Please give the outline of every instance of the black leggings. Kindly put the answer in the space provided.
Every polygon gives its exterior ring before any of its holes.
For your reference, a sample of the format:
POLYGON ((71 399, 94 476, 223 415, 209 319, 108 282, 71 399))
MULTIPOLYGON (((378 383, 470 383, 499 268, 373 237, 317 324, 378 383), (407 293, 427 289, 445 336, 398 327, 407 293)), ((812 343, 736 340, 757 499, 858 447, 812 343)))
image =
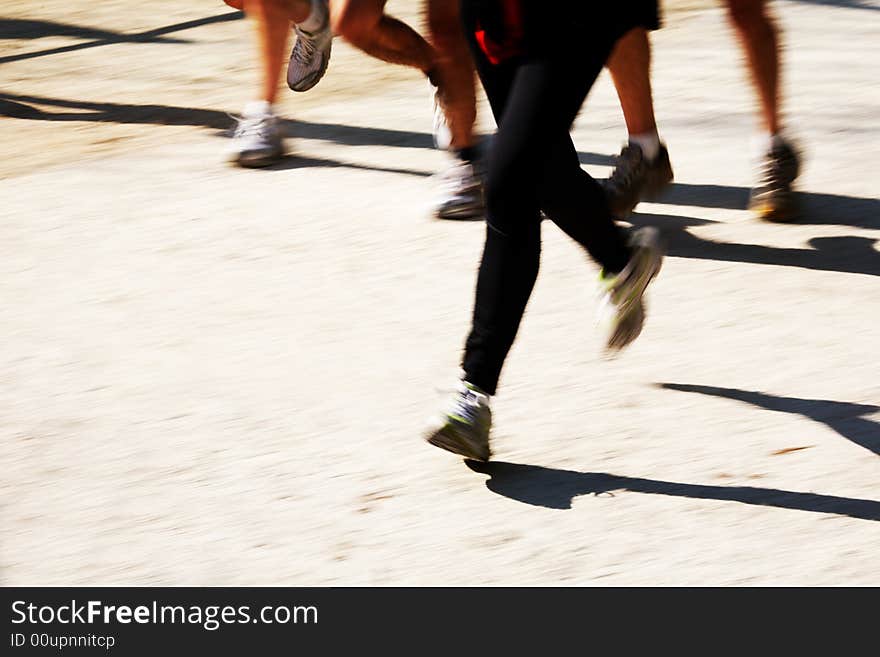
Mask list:
MULTIPOLYGON (((519 39, 494 53, 485 50, 486 35, 481 14, 490 0, 462 0, 462 16, 480 77, 498 126, 489 157, 485 189, 487 220, 486 241, 478 276, 472 328, 466 343, 463 367, 467 381, 494 395, 502 367, 514 340, 539 270, 541 210, 608 272, 623 270, 631 255, 623 231, 613 222, 600 185, 582 169, 568 130, 624 27, 595 14, 573 24, 564 19, 550 29, 530 24, 528 12, 520 21, 519 39)), ((492 40, 503 45, 504 29, 497 27, 492 40)), ((555 3, 535 3, 554 13, 555 3)))

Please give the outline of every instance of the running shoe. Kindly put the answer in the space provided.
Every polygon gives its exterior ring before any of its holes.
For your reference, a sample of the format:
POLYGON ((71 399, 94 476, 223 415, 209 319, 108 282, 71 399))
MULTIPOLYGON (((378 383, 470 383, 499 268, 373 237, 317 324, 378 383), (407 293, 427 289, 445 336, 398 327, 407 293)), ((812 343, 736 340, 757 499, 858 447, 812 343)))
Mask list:
POLYGON ((657 157, 651 162, 646 159, 640 146, 629 142, 622 149, 616 160, 615 167, 610 177, 602 182, 611 213, 617 219, 626 219, 641 200, 655 200, 673 180, 674 176, 666 146, 661 142, 657 157))
POLYGON ((247 105, 235 128, 228 156, 229 162, 244 167, 263 167, 275 163, 284 156, 284 136, 279 120, 272 112, 267 102, 255 102, 247 105))
POLYGON ((456 390, 449 408, 430 423, 425 438, 430 444, 470 459, 488 461, 491 455, 489 444, 489 435, 491 427, 491 412, 488 395, 472 384, 462 381, 456 390))
POLYGON ((643 296, 648 285, 660 271, 664 252, 657 228, 647 227, 634 231, 631 235, 629 243, 633 253, 626 267, 618 274, 610 274, 603 270, 600 274, 600 285, 602 292, 599 310, 600 321, 608 327, 608 334, 606 346, 609 352, 616 352, 622 349, 636 339, 642 331, 645 315, 643 296))
POLYGON ((780 140, 763 156, 758 175, 758 181, 751 191, 748 208, 764 220, 778 222, 792 221, 797 215, 795 194, 792 186, 800 171, 800 156, 790 143, 780 140))
POLYGON ((333 36, 328 18, 324 27, 315 32, 309 32, 296 25, 294 27, 296 38, 290 57, 287 70, 287 83, 290 89, 296 92, 305 92, 312 88, 322 79, 329 65, 331 54, 333 36))
POLYGON ((440 219, 453 220, 475 220, 484 218, 485 210, 483 192, 483 181, 477 164, 461 160, 457 160, 452 166, 439 176, 440 182, 439 197, 435 211, 436 217, 440 219))

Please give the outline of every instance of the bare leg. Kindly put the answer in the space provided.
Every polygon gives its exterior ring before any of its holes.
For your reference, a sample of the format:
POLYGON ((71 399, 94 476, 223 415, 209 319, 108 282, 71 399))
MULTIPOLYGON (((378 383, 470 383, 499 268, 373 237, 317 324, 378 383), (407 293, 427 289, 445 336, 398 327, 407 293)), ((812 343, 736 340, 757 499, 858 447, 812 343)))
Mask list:
POLYGON ((310 0, 244 0, 244 10, 256 23, 257 35, 261 64, 261 87, 260 98, 273 105, 277 97, 279 80, 286 61, 286 52, 291 22, 301 22, 307 18, 311 9, 310 0))
POLYGON ((747 58, 753 83, 756 89, 761 106, 762 124, 769 134, 776 134, 780 128, 778 95, 779 73, 778 31, 769 14, 764 0, 727 0, 730 19, 739 37, 747 58))
POLYGON ((656 132, 656 128, 650 79, 650 64, 651 52, 647 32, 644 28, 634 28, 628 32, 619 40, 607 62, 607 67, 612 77, 621 105, 628 131, 631 135, 656 132))
POLYGON ((663 189, 673 181, 673 173, 666 148, 660 141, 655 120, 650 75, 651 51, 647 30, 641 26, 630 30, 619 40, 606 63, 617 91, 629 135, 629 143, 621 152, 614 170, 604 184, 607 199, 613 215, 618 218, 625 218, 642 199, 657 197, 663 189))
POLYGON ((427 0, 428 24, 435 53, 435 64, 443 85, 444 108, 451 135, 451 148, 458 150, 465 149, 474 145, 473 131, 476 115, 475 71, 470 52, 460 20, 458 3, 454 0, 427 0))
POLYGON ((413 67, 429 74, 434 69, 434 53, 430 45, 415 31, 403 22, 384 14, 385 0, 334 0, 331 4, 331 22, 334 33, 342 36, 355 46, 372 56, 387 62, 413 67))
POLYGON ((257 45, 260 61, 260 88, 259 95, 246 104, 238 121, 228 153, 228 158, 231 163, 246 167, 260 167, 269 166, 283 157, 285 151, 283 130, 273 108, 278 89, 278 83, 285 57, 285 53, 291 22, 299 22, 308 18, 312 8, 311 0, 226 0, 227 4, 243 10, 253 19, 256 29, 257 45))

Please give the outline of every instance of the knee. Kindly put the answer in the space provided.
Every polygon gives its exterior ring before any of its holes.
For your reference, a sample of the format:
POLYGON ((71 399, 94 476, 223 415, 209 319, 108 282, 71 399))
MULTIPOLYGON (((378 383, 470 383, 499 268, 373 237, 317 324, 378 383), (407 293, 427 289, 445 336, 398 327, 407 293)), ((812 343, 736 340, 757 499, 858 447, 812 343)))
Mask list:
POLYGON ((290 8, 288 0, 239 0, 244 7, 245 11, 249 11, 254 5, 261 7, 264 12, 268 14, 275 14, 287 16, 289 12, 290 8))
POLYGON ((483 188, 484 202, 488 213, 497 216, 503 216, 507 214, 506 210, 510 206, 512 199, 518 192, 517 186, 510 184, 510 176, 503 173, 497 167, 493 167, 490 163, 489 169, 485 175, 483 188))
POLYGON ((344 38, 356 46, 363 43, 374 31, 382 16, 381 6, 377 9, 372 3, 361 3, 348 2, 340 3, 342 7, 331 16, 331 24, 333 33, 344 38))
POLYGON ((499 176, 492 174, 491 169, 484 179, 483 190, 484 203, 486 208, 487 213, 494 216, 503 215, 504 200, 505 192, 503 182, 499 176))
POLYGON ((752 31, 766 29, 770 27, 769 18, 766 11, 766 4, 765 0, 728 0, 727 4, 728 16, 732 24, 738 29, 742 31, 752 31))
POLYGON ((270 20, 287 21, 290 11, 290 5, 289 0, 224 0, 228 5, 241 9, 247 13, 266 16, 270 20))
POLYGON ((467 45, 456 2, 440 2, 434 1, 429 3, 428 18, 428 27, 432 44, 436 50, 442 53, 457 54, 467 50, 467 45))
POLYGON ((484 181, 484 200, 487 217, 492 228, 508 236, 518 236, 527 232, 533 215, 537 217, 539 210, 537 191, 521 178, 509 172, 493 171, 490 166, 490 170, 484 181))

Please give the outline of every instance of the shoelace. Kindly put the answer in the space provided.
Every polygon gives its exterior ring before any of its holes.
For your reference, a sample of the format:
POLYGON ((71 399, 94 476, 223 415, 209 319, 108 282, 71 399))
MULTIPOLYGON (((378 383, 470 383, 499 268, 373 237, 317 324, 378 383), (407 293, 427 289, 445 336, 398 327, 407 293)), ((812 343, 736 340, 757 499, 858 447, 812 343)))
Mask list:
POLYGON ((457 163, 449 169, 443 172, 440 176, 441 184, 447 192, 452 192, 459 193, 473 189, 479 186, 479 181, 470 163, 462 161, 457 163))
POLYGON ((458 393, 450 413, 461 418, 472 424, 476 422, 481 405, 477 396, 472 390, 465 390, 458 393))
POLYGON ((644 167, 644 159, 638 151, 630 146, 625 146, 617 158, 616 165, 608 181, 611 186, 618 189, 628 187, 638 171, 644 167))
POLYGON ((767 153, 762 162, 760 169, 760 180, 762 185, 770 187, 775 187, 791 183, 792 176, 788 170, 795 167, 795 156, 788 148, 777 148, 767 153))
POLYGON ((240 138, 256 136, 262 139, 267 139, 271 136, 270 129, 271 122, 269 117, 250 117, 252 118, 239 117, 237 125, 234 134, 234 138, 240 138))
POLYGON ((316 38, 311 34, 303 30, 297 29, 297 42, 293 52, 293 55, 297 62, 303 65, 307 65, 311 63, 317 50, 316 38))

